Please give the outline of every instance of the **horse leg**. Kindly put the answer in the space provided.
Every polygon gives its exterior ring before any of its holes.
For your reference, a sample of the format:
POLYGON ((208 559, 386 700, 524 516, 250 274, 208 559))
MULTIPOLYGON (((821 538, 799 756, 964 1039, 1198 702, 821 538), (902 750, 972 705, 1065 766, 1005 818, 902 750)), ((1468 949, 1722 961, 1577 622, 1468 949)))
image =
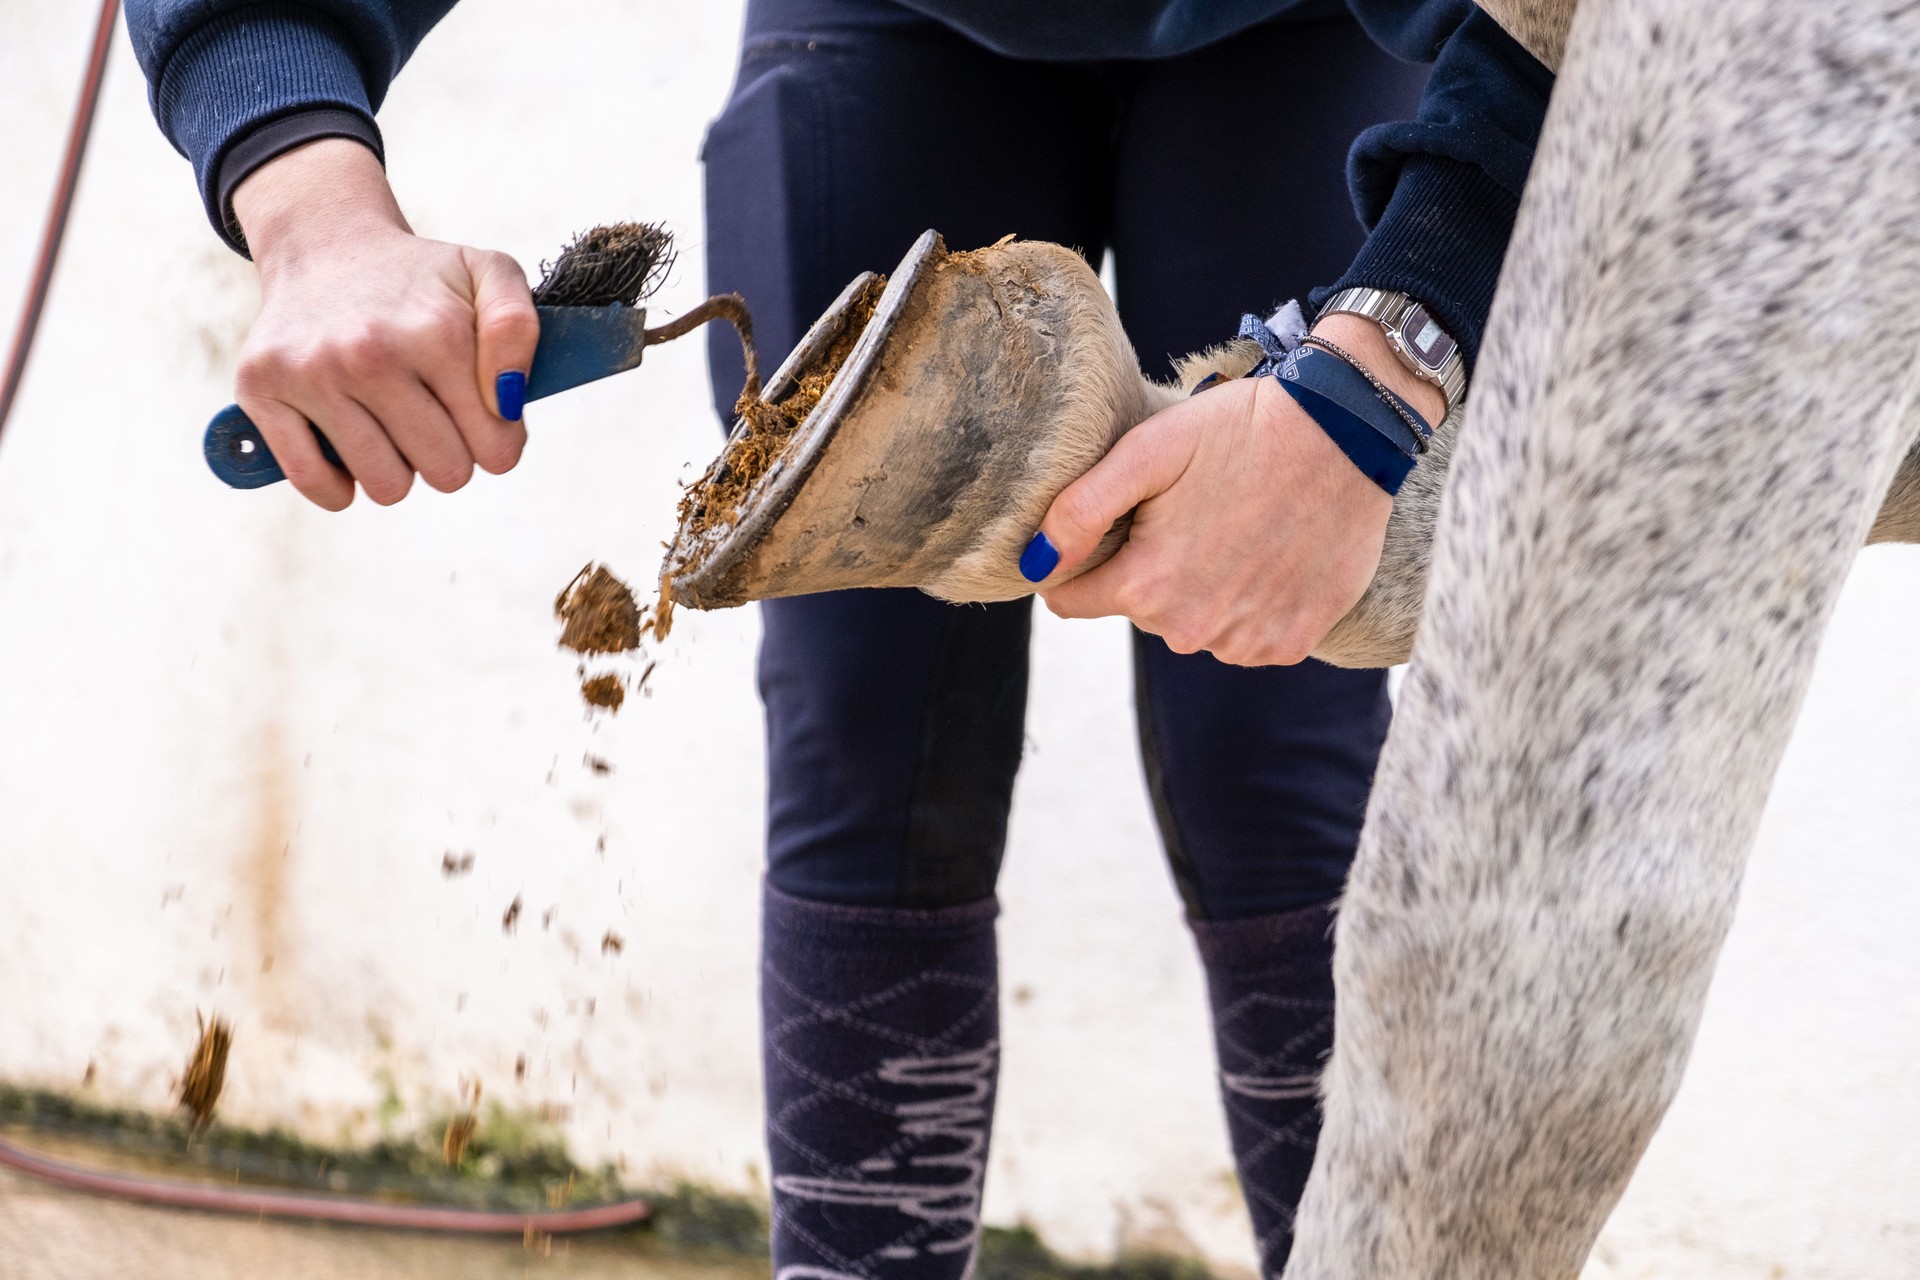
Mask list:
POLYGON ((1323 1081, 1325 1128, 1299 1220, 1288 1280, 1563 1280, 1576 1274, 1678 1086, 1756 826, 1837 593, 1910 439, 1920 336, 1920 9, 1873 0, 1584 0, 1498 296, 1441 520, 1426 611, 1336 933, 1337 1043, 1323 1081))

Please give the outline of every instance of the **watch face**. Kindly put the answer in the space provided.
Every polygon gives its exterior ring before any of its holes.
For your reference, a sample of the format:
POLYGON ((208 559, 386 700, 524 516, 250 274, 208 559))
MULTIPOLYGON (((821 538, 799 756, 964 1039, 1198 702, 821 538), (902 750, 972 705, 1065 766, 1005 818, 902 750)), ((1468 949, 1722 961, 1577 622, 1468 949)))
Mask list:
POLYGON ((1404 313, 1399 326, 1399 335, 1406 349, 1427 370, 1437 373, 1456 348, 1456 342, 1438 323, 1422 305, 1415 303, 1404 313))

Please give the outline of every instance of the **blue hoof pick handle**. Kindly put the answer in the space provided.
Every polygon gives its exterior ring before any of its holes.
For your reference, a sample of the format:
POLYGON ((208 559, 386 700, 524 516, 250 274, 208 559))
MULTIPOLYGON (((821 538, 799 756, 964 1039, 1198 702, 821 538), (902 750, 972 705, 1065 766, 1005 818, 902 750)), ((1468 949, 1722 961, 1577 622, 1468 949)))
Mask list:
MULTIPOLYGON (((615 302, 602 306, 538 306, 540 334, 524 390, 524 401, 532 401, 638 366, 648 341, 645 309, 615 302)), ((235 489, 256 489, 283 481, 286 475, 253 422, 238 405, 229 405, 214 416, 205 433, 203 449, 208 466, 220 480, 235 489)), ((328 463, 346 470, 329 441, 315 427, 314 434, 328 463)), ((682 320, 711 318, 712 299, 682 320)), ((662 330, 658 340, 679 336, 681 321, 662 330)), ((520 408, 503 389, 501 410, 520 408)))
MULTIPOLYGON (((209 467, 222 482, 235 489, 253 489, 275 484, 285 479, 285 474, 253 422, 237 405, 228 405, 211 420, 205 435, 204 451, 209 467)), ((345 468, 328 440, 315 428, 315 436, 327 461, 334 466, 345 468)))

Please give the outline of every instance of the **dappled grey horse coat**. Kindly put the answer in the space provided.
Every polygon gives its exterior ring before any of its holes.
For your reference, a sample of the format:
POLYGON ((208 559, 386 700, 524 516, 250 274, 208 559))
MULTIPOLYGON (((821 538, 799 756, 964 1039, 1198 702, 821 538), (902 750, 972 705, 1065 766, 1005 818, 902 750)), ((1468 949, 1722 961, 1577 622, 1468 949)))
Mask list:
POLYGON ((1884 0, 1585 0, 1569 24, 1570 3, 1490 0, 1487 7, 1546 60, 1565 59, 1496 300, 1439 517, 1423 620, 1337 928, 1336 1048, 1323 1080, 1326 1126, 1299 1218, 1288 1280, 1563 1280, 1576 1274, 1678 1086, 1764 801, 1847 567, 1868 533, 1913 535, 1915 471, 1901 471, 1893 507, 1881 508, 1915 436, 1920 283, 1920 7, 1884 0))

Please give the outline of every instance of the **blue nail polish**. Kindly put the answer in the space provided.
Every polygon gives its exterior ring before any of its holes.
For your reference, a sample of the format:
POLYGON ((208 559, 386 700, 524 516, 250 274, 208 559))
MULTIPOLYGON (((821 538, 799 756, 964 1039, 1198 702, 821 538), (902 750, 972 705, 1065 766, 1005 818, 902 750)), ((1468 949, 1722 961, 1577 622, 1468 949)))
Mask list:
POLYGON ((1044 532, 1037 532, 1030 541, 1020 557, 1019 568, 1024 578, 1030 582, 1038 583, 1046 578, 1059 564, 1061 554, 1044 532))
POLYGON ((522 416, 525 401, 526 383, 526 373, 519 371, 509 371, 499 374, 496 380, 496 397, 499 416, 508 421, 519 421, 522 416))

